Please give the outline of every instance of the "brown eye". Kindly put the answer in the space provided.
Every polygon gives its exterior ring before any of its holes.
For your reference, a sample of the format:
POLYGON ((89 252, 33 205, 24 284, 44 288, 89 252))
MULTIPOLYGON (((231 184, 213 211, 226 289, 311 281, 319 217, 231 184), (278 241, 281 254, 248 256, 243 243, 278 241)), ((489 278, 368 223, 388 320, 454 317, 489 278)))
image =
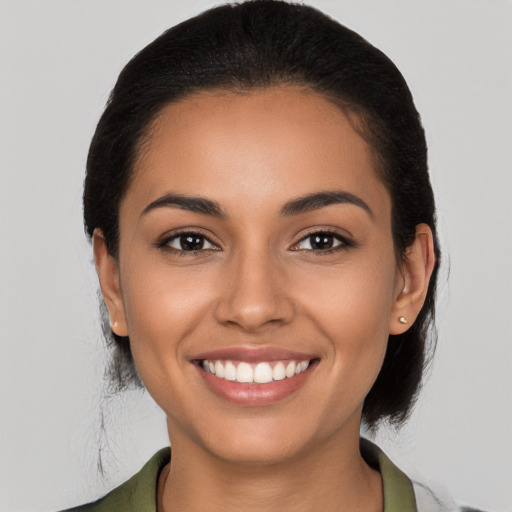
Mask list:
POLYGON ((334 236, 330 234, 321 233, 319 234, 315 234, 309 237, 309 241, 310 245, 313 250, 321 250, 330 249, 334 247, 336 241, 334 236))
POLYGON ((328 232, 315 232, 301 239, 292 249, 296 251, 304 250, 305 251, 327 252, 327 251, 340 249, 353 246, 351 241, 339 234, 328 232))
POLYGON ((183 252, 194 252, 206 250, 218 250, 218 248, 203 235, 198 233, 186 232, 188 233, 181 233, 169 238, 161 244, 164 247, 183 252))
POLYGON ((204 237, 196 236, 198 235, 189 234, 187 235, 183 235, 179 237, 180 250, 191 251, 199 250, 203 249, 205 240, 204 237))

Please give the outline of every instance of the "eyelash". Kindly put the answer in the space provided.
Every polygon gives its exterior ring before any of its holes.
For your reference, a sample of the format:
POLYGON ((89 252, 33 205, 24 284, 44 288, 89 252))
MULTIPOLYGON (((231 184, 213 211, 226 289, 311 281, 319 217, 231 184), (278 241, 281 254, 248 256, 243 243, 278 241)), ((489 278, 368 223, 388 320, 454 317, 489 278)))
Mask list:
POLYGON ((179 256, 195 256, 201 253, 220 250, 220 248, 208 237, 203 233, 196 231, 190 230, 178 232, 166 237, 155 245, 160 249, 170 252, 179 256), (187 236, 198 238, 202 239, 203 243, 206 242, 214 247, 212 248, 203 248, 196 250, 186 250, 174 248, 169 245, 171 242, 187 236))
MULTIPOLYGON (((211 239, 201 232, 193 231, 182 231, 164 238, 155 245, 160 249, 170 252, 179 256, 196 256, 201 253, 221 250, 211 239), (202 248, 195 250, 186 250, 174 248, 169 245, 172 241, 176 241, 185 236, 195 237, 201 239, 203 244, 206 242, 214 247, 210 248, 202 248)), ((348 249, 355 246, 355 243, 346 236, 336 231, 327 229, 321 229, 309 233, 303 237, 296 243, 292 246, 291 250, 296 251, 305 251, 321 255, 328 255, 339 251, 348 249), (304 249, 296 248, 298 245, 311 238, 316 235, 326 235, 333 238, 339 242, 339 244, 329 249, 304 249)))
POLYGON ((291 249, 297 251, 305 251, 317 254, 317 255, 322 256, 331 254, 335 253, 339 251, 346 250, 357 245, 345 235, 340 234, 338 231, 327 229, 321 229, 310 232, 303 237, 295 244, 291 247, 297 247, 298 245, 306 240, 310 239, 316 235, 325 235, 332 237, 340 243, 332 248, 321 250, 323 249, 291 249))

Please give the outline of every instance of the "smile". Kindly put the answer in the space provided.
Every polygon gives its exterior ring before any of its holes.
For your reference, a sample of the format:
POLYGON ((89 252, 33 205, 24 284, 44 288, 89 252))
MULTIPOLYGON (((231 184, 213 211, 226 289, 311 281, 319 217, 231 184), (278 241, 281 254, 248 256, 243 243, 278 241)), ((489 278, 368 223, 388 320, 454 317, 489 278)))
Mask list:
POLYGON ((266 362, 264 361, 256 363, 226 360, 212 360, 205 359, 200 362, 205 371, 221 379, 234 382, 243 383, 248 383, 267 384, 276 381, 281 381, 295 376, 306 370, 310 364, 310 360, 294 361, 287 360, 266 362))
POLYGON ((267 406, 277 403, 284 399, 292 398, 312 377, 320 363, 321 358, 315 353, 307 353, 276 347, 260 347, 256 348, 239 346, 213 350, 197 354, 190 359, 200 378, 209 390, 222 399, 237 405, 246 407, 267 406))

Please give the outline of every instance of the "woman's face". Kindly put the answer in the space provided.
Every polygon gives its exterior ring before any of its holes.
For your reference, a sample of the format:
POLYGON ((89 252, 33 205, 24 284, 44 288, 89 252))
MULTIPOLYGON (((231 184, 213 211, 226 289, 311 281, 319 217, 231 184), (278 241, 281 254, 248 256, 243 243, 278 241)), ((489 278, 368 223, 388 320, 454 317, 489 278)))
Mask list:
POLYGON ((358 435, 363 401, 382 365, 391 324, 397 320, 396 302, 404 284, 395 256, 391 231, 391 206, 389 194, 377 176, 370 147, 353 128, 342 111, 322 97, 307 91, 282 87, 243 94, 221 93, 196 94, 165 108, 153 126, 135 167, 135 176, 120 206, 119 306, 110 308, 120 334, 129 335, 137 369, 150 394, 167 414, 171 441, 176 447, 187 444, 226 460, 259 463, 289 459, 302 451, 318 449, 343 436, 358 435))

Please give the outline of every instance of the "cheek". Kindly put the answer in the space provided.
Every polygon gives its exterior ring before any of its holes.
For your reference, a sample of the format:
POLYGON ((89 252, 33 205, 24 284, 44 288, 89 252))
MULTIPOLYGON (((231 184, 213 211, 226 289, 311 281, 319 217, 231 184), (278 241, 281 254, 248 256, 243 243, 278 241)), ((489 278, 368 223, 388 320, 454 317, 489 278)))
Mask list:
POLYGON ((322 276, 317 275, 316 284, 309 287, 311 293, 303 295, 304 308, 317 326, 330 342, 331 358, 333 369, 353 384, 357 381, 369 390, 380 370, 386 350, 389 333, 389 321, 393 303, 396 275, 396 263, 393 256, 387 257, 365 258, 364 262, 360 261, 350 261, 345 265, 327 272, 322 276))
POLYGON ((187 413, 183 410, 181 396, 188 396, 193 391, 186 382, 189 371, 186 355, 192 333, 197 333, 198 317, 204 314, 208 300, 208 293, 197 293, 197 282, 187 273, 164 271, 153 263, 138 273, 131 267, 123 288, 125 308, 132 353, 138 373, 148 392, 168 416, 181 412, 183 417, 187 417, 187 413))
POLYGON ((186 351, 188 336, 197 329, 198 318, 204 317, 211 300, 208 283, 204 275, 197 271, 177 271, 164 264, 135 258, 127 263, 125 268, 121 270, 124 305, 132 351, 141 377, 147 386, 147 381, 169 372, 166 369, 179 367, 185 359, 181 356, 186 351))
POLYGON ((123 296, 130 336, 137 336, 146 332, 158 332, 168 337, 172 333, 186 330, 188 325, 210 299, 209 274, 208 269, 200 266, 193 268, 189 267, 184 270, 166 264, 161 258, 147 257, 134 257, 121 269, 123 296))
POLYGON ((301 300, 308 303, 308 307, 316 312, 322 319, 321 323, 334 334, 338 330, 344 331, 348 329, 356 331, 375 329, 387 333, 390 314, 394 299, 396 275, 396 264, 394 258, 389 256, 359 258, 355 257, 334 268, 327 268, 322 272, 316 272, 314 276, 303 275, 298 283, 297 293, 301 295, 301 300))

